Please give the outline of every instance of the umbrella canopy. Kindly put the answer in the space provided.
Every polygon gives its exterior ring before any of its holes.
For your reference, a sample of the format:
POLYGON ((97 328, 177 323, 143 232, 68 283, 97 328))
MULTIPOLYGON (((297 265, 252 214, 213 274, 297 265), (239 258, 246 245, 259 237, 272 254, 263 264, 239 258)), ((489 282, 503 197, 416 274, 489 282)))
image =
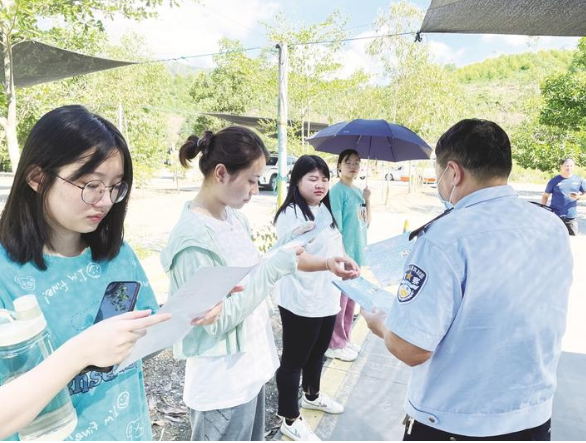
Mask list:
POLYGON ((382 120, 357 119, 349 122, 343 122, 332 125, 320 131, 307 141, 319 151, 338 154, 347 149, 355 149, 361 158, 396 162, 421 159, 429 159, 432 152, 432 148, 414 132, 403 126, 382 120))

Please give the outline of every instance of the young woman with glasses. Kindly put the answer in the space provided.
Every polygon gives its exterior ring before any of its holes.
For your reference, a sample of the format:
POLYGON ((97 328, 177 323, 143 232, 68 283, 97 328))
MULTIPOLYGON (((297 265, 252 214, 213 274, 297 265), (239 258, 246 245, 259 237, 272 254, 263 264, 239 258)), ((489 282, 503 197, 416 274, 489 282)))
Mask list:
POLYGON ((121 362, 147 327, 169 319, 167 315, 149 315, 159 307, 135 253, 123 240, 123 225, 133 177, 131 158, 126 142, 120 133, 110 122, 80 106, 65 106, 49 112, 36 123, 26 141, 5 208, 0 218, 0 309, 13 310, 15 299, 23 295, 34 294, 52 332, 57 350, 32 370, 6 383, 7 374, 0 374, 0 440, 9 437, 32 421, 60 390, 67 385, 78 417, 78 425, 71 435, 72 439, 111 440, 151 440, 151 432, 140 361, 118 373, 84 372, 87 366, 107 367, 121 362), (142 286, 135 311, 107 319, 93 326, 94 320, 106 288, 111 281, 140 281, 142 286))

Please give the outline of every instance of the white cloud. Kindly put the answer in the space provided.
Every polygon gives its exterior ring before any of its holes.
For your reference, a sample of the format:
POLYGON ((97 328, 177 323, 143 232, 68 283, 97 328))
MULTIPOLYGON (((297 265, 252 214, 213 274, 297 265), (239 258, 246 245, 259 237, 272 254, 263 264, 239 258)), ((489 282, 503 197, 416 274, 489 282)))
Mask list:
POLYGON ((499 48, 496 52, 509 53, 515 53, 529 51, 537 52, 541 50, 556 49, 572 49, 576 48, 579 38, 575 37, 562 37, 540 36, 504 35, 483 35, 480 40, 484 43, 499 48))
POLYGON ((430 40, 428 44, 430 53, 434 59, 437 63, 446 64, 455 64, 459 66, 463 63, 462 58, 466 51, 462 48, 458 50, 455 50, 451 47, 445 43, 436 41, 430 40))
MULTIPOLYGON (((368 74, 375 76, 379 75, 383 70, 382 65, 367 54, 367 45, 372 42, 372 39, 363 39, 361 40, 355 40, 348 42, 339 55, 338 62, 341 63, 342 67, 338 73, 337 77, 344 78, 348 78, 355 72, 360 69, 362 69, 368 74)), ((357 35, 354 37, 364 37, 374 35, 374 31, 370 30, 357 35)))
MULTIPOLYGON (((214 2, 207 0, 201 4, 184 3, 181 7, 160 9, 158 17, 138 22, 120 19, 107 24, 109 34, 116 39, 125 33, 131 31, 144 36, 148 47, 155 58, 168 58, 218 52, 218 40, 224 37, 255 42, 254 46, 266 43, 266 34, 259 21, 270 19, 278 10, 280 6, 275 2, 260 0, 222 0, 222 2, 214 2)), ((210 68, 213 64, 211 57, 205 57, 189 60, 195 65, 210 68)))
POLYGON ((516 47, 523 46, 527 45, 529 38, 528 36, 518 35, 502 35, 486 34, 481 36, 481 41, 487 43, 500 44, 504 44, 510 46, 516 47))

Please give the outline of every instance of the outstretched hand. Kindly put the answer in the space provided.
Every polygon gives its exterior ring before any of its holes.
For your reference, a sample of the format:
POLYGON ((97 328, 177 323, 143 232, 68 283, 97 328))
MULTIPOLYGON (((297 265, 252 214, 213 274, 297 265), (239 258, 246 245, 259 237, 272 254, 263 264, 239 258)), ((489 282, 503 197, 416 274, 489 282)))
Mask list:
POLYGON ((339 256, 337 257, 331 257, 327 259, 327 266, 329 270, 337 276, 345 280, 357 278, 360 274, 360 268, 355 261, 350 258, 346 256, 339 256))

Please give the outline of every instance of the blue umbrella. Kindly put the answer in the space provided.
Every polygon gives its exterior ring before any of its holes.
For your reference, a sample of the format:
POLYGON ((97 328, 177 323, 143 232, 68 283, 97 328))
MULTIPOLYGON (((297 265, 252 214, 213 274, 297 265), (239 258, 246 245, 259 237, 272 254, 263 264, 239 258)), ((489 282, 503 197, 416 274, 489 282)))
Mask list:
POLYGON ((347 149, 355 149, 361 158, 396 162, 421 159, 429 159, 432 152, 431 147, 415 133, 406 127, 383 120, 356 119, 349 122, 343 122, 335 124, 321 130, 307 141, 318 151, 338 154, 347 149))

